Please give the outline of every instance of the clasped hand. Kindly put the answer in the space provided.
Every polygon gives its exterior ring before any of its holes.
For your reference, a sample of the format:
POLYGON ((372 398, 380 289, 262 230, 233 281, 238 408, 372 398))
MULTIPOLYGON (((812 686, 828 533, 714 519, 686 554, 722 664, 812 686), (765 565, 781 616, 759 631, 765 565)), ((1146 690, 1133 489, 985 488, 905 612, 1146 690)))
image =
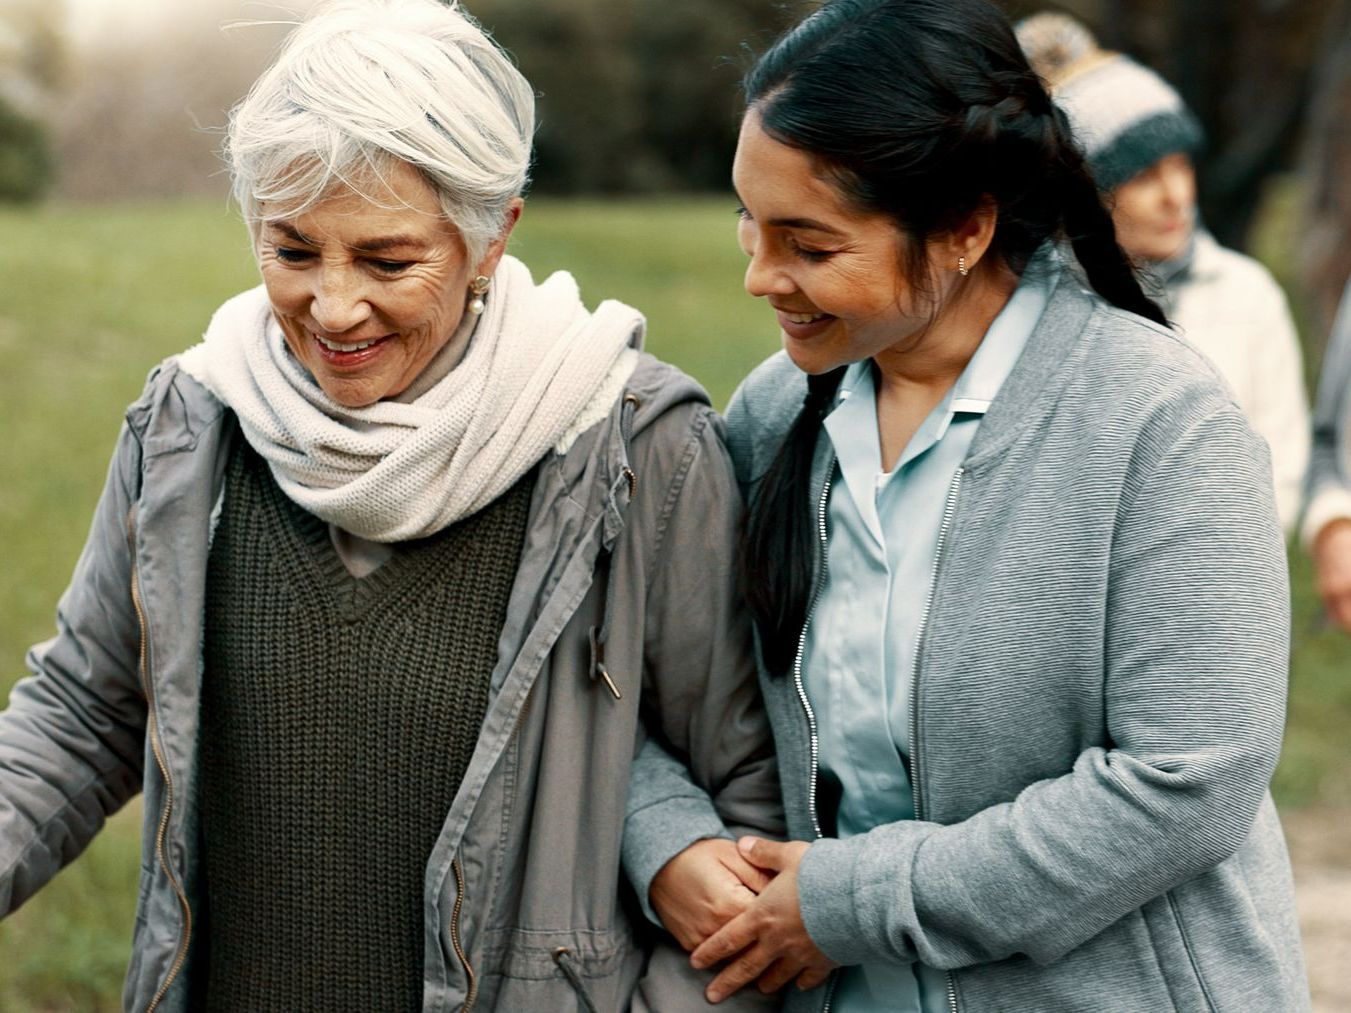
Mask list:
POLYGON ((650 897, 653 908, 681 945, 692 951, 691 964, 699 970, 728 961, 705 991, 709 1002, 717 1003, 758 978, 758 989, 768 995, 794 980, 804 990, 820 985, 836 965, 814 945, 803 925, 798 902, 797 869, 809 845, 803 841, 782 843, 746 836, 736 843, 718 839, 699 841, 672 859, 653 880, 650 897))

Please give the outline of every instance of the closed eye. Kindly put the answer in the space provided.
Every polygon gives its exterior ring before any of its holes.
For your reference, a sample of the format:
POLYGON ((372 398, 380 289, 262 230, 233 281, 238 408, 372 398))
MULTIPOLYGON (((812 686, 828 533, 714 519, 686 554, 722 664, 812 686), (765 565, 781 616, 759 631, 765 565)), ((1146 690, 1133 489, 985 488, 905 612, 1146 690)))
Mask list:
POLYGON ((812 263, 819 263, 827 260, 837 252, 833 250, 820 250, 801 246, 795 241, 790 244, 794 255, 803 260, 812 263))
POLYGON ((285 263, 297 264, 302 263, 314 257, 314 254, 310 251, 291 247, 275 246, 274 253, 277 259, 285 263))
POLYGON ((397 274, 407 269, 413 263, 410 261, 399 261, 380 259, 371 259, 367 262, 377 270, 386 274, 397 274))

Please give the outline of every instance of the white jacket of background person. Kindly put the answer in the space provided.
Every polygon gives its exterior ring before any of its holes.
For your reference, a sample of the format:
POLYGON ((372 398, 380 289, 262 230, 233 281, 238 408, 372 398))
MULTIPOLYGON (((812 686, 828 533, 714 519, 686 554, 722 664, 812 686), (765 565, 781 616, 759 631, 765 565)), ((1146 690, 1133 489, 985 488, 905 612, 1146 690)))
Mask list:
POLYGON ((1207 231, 1197 229, 1190 267, 1169 278, 1163 295, 1167 317, 1217 366, 1257 433, 1265 439, 1270 449, 1278 517, 1287 535, 1294 530, 1298 518, 1310 450, 1309 413, 1299 341, 1284 293, 1268 270, 1252 258, 1221 246, 1207 231))
POLYGON ((1351 519, 1351 435, 1351 280, 1348 280, 1324 355, 1315 408, 1313 435, 1313 456, 1309 470, 1308 503, 1302 529, 1303 540, 1311 547, 1319 533, 1328 523, 1340 519, 1351 519))

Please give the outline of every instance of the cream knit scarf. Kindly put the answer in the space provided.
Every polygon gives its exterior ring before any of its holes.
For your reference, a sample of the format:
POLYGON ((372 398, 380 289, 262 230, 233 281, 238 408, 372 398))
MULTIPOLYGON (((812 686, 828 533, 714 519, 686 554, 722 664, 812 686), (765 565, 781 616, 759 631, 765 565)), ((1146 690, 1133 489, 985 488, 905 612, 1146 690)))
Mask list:
POLYGON ((552 448, 560 448, 610 412, 635 366, 646 322, 636 309, 608 300, 591 313, 583 306, 573 277, 562 271, 536 286, 527 267, 512 257, 502 258, 486 306, 460 364, 412 403, 384 401, 353 410, 333 402, 288 351, 262 286, 228 300, 213 317, 203 342, 180 355, 180 366, 236 412, 247 441, 267 461, 281 489, 302 508, 351 533, 374 541, 391 542, 428 536, 481 509, 507 490, 552 448))

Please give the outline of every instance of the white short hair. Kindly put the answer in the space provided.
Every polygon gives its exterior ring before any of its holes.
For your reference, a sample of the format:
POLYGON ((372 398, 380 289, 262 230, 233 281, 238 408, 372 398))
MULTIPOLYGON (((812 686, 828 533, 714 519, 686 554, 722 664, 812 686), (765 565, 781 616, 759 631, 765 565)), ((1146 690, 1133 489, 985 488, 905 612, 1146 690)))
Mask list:
POLYGON ((344 184, 370 197, 369 185, 379 180, 396 160, 416 167, 437 193, 446 218, 460 230, 472 260, 478 260, 503 230, 507 208, 527 184, 535 115, 533 90, 510 59, 453 0, 331 0, 320 5, 291 33, 275 61, 232 112, 226 143, 234 193, 255 236, 262 219, 300 213, 344 184))

